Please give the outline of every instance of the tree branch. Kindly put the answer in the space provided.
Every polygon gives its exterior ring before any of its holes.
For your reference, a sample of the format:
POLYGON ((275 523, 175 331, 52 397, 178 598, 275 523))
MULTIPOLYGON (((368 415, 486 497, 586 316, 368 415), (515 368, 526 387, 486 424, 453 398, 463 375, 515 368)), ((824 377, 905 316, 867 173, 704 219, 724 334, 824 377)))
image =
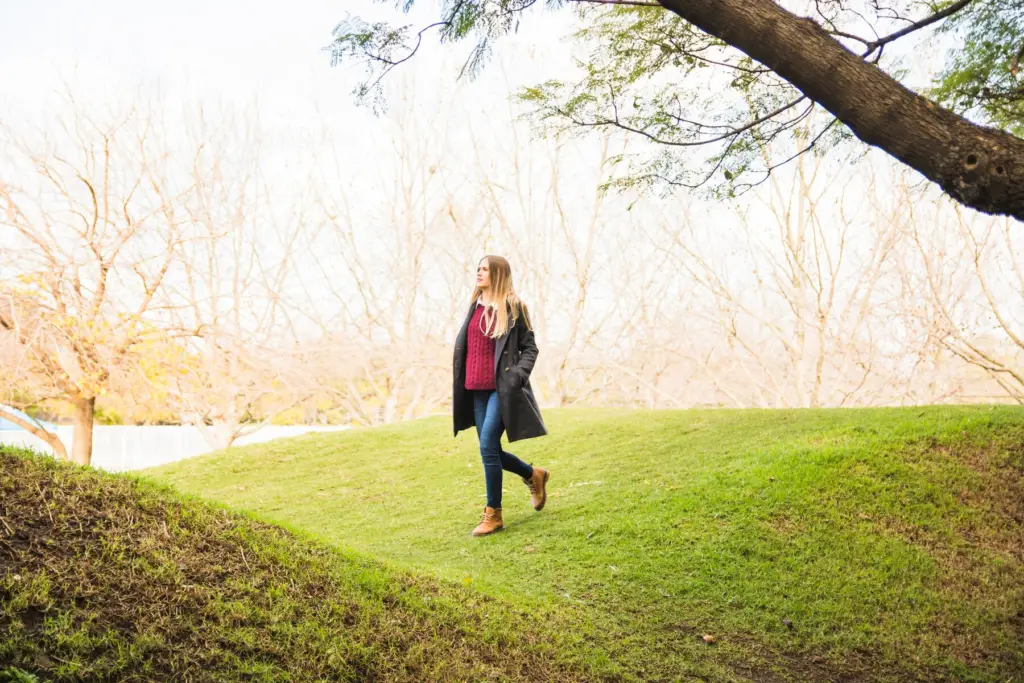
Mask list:
POLYGON ((645 2, 641 0, 569 0, 580 4, 590 4, 613 5, 644 7, 661 7, 660 3, 654 2, 645 2))
POLYGON ((861 56, 866 58, 872 54, 875 50, 879 50, 885 45, 909 34, 917 31, 952 15, 963 9, 974 0, 960 0, 945 9, 911 24, 900 30, 870 42, 866 43, 868 50, 861 56))
MULTIPOLYGON (((906 88, 891 76, 843 46, 817 22, 794 15, 772 0, 662 0, 662 5, 701 30, 720 39, 768 67, 834 115, 865 143, 879 148, 930 179, 960 203, 986 213, 1024 218, 1024 141, 1004 131, 977 125, 906 88)), ((944 11, 946 16, 966 2, 962 1, 944 11)), ((917 24, 931 23, 938 19, 929 18, 917 24)))

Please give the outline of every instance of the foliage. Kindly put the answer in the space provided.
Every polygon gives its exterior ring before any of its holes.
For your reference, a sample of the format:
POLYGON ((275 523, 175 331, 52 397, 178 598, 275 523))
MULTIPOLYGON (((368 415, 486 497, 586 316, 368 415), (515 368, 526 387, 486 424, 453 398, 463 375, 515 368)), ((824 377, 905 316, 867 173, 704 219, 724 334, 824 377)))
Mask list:
MULTIPOLYGON (((832 117, 814 122, 815 105, 773 73, 721 41, 706 34, 674 15, 656 8, 623 7, 601 12, 586 12, 587 24, 575 35, 579 43, 592 47, 588 59, 577 63, 581 75, 573 81, 551 81, 519 92, 520 99, 533 107, 536 119, 557 131, 585 133, 595 129, 619 129, 656 143, 628 160, 628 168, 621 168, 613 184, 625 188, 659 186, 665 189, 706 187, 729 195, 763 181, 780 160, 770 158, 767 147, 777 139, 793 143, 797 152, 830 147, 849 134, 845 128, 835 126, 832 117)), ((794 156, 786 153, 783 162, 794 156)))
POLYGON ((948 64, 937 80, 933 93, 935 98, 959 111, 976 115, 1019 136, 1024 136, 1024 0, 989 0, 973 3, 963 14, 956 16, 945 28, 961 48, 953 50, 948 64))
MULTIPOLYGON (((577 1, 548 3, 549 7, 576 6, 583 26, 575 38, 589 51, 572 80, 547 82, 524 90, 519 94, 545 126, 582 133, 613 128, 656 143, 620 167, 611 184, 622 187, 705 188, 718 195, 739 193, 765 180, 773 170, 806 152, 824 152, 853 137, 847 128, 766 67, 652 2, 577 1), (814 122, 809 134, 800 123, 814 122)), ((1013 131, 1020 101, 1015 77, 991 75, 1011 62, 1020 45, 1021 0, 998 0, 998 9, 977 1, 965 11, 963 2, 907 0, 880 3, 874 0, 817 0, 812 4, 792 4, 791 11, 806 13, 866 61, 883 67, 897 80, 906 76, 898 61, 890 59, 885 49, 892 43, 933 27, 951 15, 968 38, 967 50, 952 52, 940 97, 965 109, 983 107, 997 124, 1013 131), (1011 39, 996 46, 996 38, 1011 39), (975 83, 982 76, 989 85, 975 83)), ((535 0, 444 0, 438 21, 420 29, 351 19, 339 24, 334 30, 333 63, 363 62, 367 75, 356 89, 357 99, 384 106, 380 83, 391 70, 415 56, 429 30, 437 29, 442 43, 471 39, 478 41, 461 73, 476 75, 498 37, 518 28, 518 16, 536 4, 535 0)), ((415 0, 405 0, 399 7, 408 13, 415 0)))
MULTIPOLYGON (((443 0, 441 10, 443 19, 417 30, 411 25, 393 26, 386 22, 367 22, 357 17, 351 17, 339 23, 333 30, 334 42, 326 48, 331 52, 333 66, 352 61, 364 61, 367 68, 365 81, 356 86, 355 93, 359 100, 372 103, 375 109, 383 109, 385 104, 379 85, 382 78, 396 66, 404 62, 418 49, 426 33, 436 29, 441 44, 472 39, 477 41, 459 75, 475 76, 492 52, 494 41, 519 27, 519 13, 535 4, 537 0, 443 0)), ((415 0, 401 0, 396 4, 404 13, 412 10, 415 0)), ((562 0, 549 0, 549 6, 562 5, 562 0)))

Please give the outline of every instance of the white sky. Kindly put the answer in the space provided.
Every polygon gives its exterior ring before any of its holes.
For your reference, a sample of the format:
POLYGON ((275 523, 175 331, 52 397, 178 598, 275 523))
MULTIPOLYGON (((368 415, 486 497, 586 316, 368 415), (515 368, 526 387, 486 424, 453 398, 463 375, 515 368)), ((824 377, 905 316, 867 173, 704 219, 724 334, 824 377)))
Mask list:
MULTIPOLYGON (((422 24, 432 20, 437 7, 429 1, 420 2, 421 8, 403 20, 392 4, 361 0, 295 0, 289 3, 234 0, 184 0, 170 4, 119 0, 26 2, 19 0, 0 0, 0 123, 31 124, 43 114, 66 78, 76 93, 85 92, 95 102, 113 102, 133 97, 138 88, 159 89, 162 102, 194 101, 235 103, 250 111, 254 102, 264 128, 282 144, 296 146, 299 138, 329 127, 348 160, 358 159, 363 175, 369 171, 382 180, 392 175, 389 151, 396 124, 356 105, 350 90, 363 74, 361 65, 330 67, 330 54, 322 49, 331 42, 331 29, 348 16, 422 24)), ((570 44, 561 39, 573 29, 571 12, 533 12, 519 33, 502 40, 491 64, 479 80, 456 82, 456 73, 470 45, 440 46, 432 35, 416 57, 386 79, 390 98, 415 92, 415 108, 424 120, 450 107, 478 121, 487 121, 486 110, 505 106, 516 85, 537 82, 560 75, 570 63, 570 44)), ((459 145, 449 145, 454 156, 459 145)))
MULTIPOLYGON (((330 66, 330 55, 322 49, 331 42, 331 29, 348 15, 398 20, 393 4, 354 0, 295 0, 285 3, 262 0, 179 0, 171 4, 133 0, 0 0, 0 120, 41 107, 66 77, 98 98, 126 96, 139 84, 159 87, 173 102, 174 96, 243 102, 258 100, 262 121, 292 137, 325 124, 333 128, 357 176, 375 176, 378 183, 393 182, 394 168, 389 165, 390 135, 395 134, 398 119, 378 118, 354 104, 350 90, 363 71, 330 66)), ((421 125, 451 107, 457 114, 476 113, 460 121, 487 121, 485 112, 504 105, 516 85, 563 77, 571 63, 572 42, 565 39, 574 25, 572 12, 531 12, 518 34, 501 39, 496 55, 477 82, 455 84, 455 72, 470 45, 438 46, 434 36, 425 41, 423 52, 389 80, 392 96, 415 92, 414 111, 421 125)), ((703 204, 703 210, 720 226, 739 220, 733 206, 703 204)), ((937 54, 910 55, 910 65, 918 70, 938 63, 937 54)), ((420 25, 434 16, 432 2, 421 0, 422 13, 407 20, 420 25)), ((454 158, 460 146, 449 139, 423 142, 442 146, 454 158)), ((491 142, 498 146, 531 145, 527 136, 491 142)), ((577 181, 585 184, 595 169, 581 169, 577 181)), ((586 164, 588 143, 578 147, 580 164, 586 164)), ((682 206, 687 199, 673 196, 672 206, 682 206)), ((580 203, 579 214, 586 214, 587 205, 580 203)), ((755 207, 751 221, 760 221, 755 207)))
MULTIPOLYGON (((330 55, 321 48, 330 43, 332 27, 349 15, 402 21, 391 3, 376 3, 365 0, 295 0, 285 3, 262 0, 181 0, 169 4, 125 0, 51 1, 0 0, 0 120, 21 116, 44 105, 65 77, 101 101, 129 95, 140 84, 159 87, 165 96, 243 102, 257 100, 262 122, 287 136, 297 136, 323 125, 333 128, 353 164, 363 176, 369 171, 383 180, 392 171, 387 162, 388 136, 395 133, 396 120, 379 119, 354 104, 350 89, 362 74, 361 68, 330 67, 330 55)), ((415 115, 426 120, 452 108, 465 121, 488 122, 485 112, 504 105, 516 85, 563 77, 571 66, 571 41, 564 39, 575 26, 572 12, 530 12, 518 33, 501 40, 494 58, 476 82, 455 84, 455 73, 470 45, 440 46, 432 35, 424 42, 423 52, 388 79, 392 97, 415 92, 415 115)), ((434 3, 420 0, 420 13, 406 20, 421 25, 437 15, 434 3)), ((446 153, 457 154, 460 146, 447 141, 446 153)), ((520 136, 514 144, 529 145, 528 137, 520 136)))
MULTIPOLYGON (((76 78, 108 88, 130 88, 137 83, 158 84, 167 91, 180 87, 192 95, 247 99, 259 93, 262 106, 278 106, 289 101, 293 115, 313 99, 329 107, 334 116, 353 117, 365 125, 372 125, 372 117, 355 107, 349 91, 362 70, 330 67, 330 55, 321 49, 331 41, 331 29, 348 14, 369 18, 398 18, 393 6, 360 0, 296 0, 290 3, 232 0, 183 0, 173 3, 153 3, 122 0, 24 2, 20 0, 0 0, 0 98, 18 105, 40 99, 59 85, 61 76, 77 72, 76 78)), ((530 29, 501 42, 501 51, 523 54, 532 47, 541 49, 549 62, 553 52, 561 53, 555 63, 565 64, 569 49, 558 38, 568 30, 567 13, 535 15, 530 29)), ((434 71, 443 57, 451 70, 457 57, 429 40, 420 55, 403 70, 403 75, 423 75, 434 71)), ((503 84, 498 88, 483 86, 498 99, 509 95, 503 84)), ((418 23, 414 14, 407 21, 418 23)))
MULTIPOLYGON (((389 125, 354 104, 350 88, 362 74, 361 68, 330 67, 330 55, 321 49, 331 41, 331 29, 347 15, 403 21, 391 3, 376 3, 369 0, 295 0, 285 3, 262 0, 181 0, 172 4, 124 0, 48 1, 0 0, 0 119, 41 107, 65 77, 99 97, 115 98, 140 84, 161 89, 165 95, 239 102, 257 99, 264 123, 282 122, 296 130, 326 123, 354 136, 352 144, 368 144, 368 135, 389 125)), ((565 76, 571 65, 571 41, 564 40, 576 24, 571 10, 528 12, 519 33, 500 40, 495 57, 477 82, 455 84, 455 72, 470 45, 442 46, 429 34, 421 54, 387 81, 393 95, 416 82, 416 107, 435 108, 443 101, 454 102, 457 108, 482 110, 503 104, 516 86, 565 76)), ((407 21, 420 26, 436 17, 436 4, 422 0, 407 21)))
POLYGON ((76 61, 91 68, 103 67, 112 78, 127 79, 177 76, 190 71, 195 86, 248 91, 261 86, 280 87, 296 79, 329 73, 326 55, 318 49, 329 41, 331 28, 343 16, 342 3, 333 1, 279 3, 230 1, 205 2, 189 0, 172 3, 155 3, 102 0, 90 3, 55 0, 41 3, 6 0, 1 3, 0 47, 5 89, 13 84, 29 91, 41 85, 39 78, 55 68, 65 69, 76 61))

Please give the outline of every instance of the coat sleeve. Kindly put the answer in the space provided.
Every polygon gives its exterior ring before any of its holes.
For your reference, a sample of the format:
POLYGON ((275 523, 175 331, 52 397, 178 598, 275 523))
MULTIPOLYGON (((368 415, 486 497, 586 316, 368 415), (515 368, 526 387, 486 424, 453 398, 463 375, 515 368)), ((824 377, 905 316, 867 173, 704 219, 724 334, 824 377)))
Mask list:
POLYGON ((524 304, 523 309, 523 314, 519 322, 523 327, 519 330, 518 339, 518 349, 519 359, 516 366, 525 373, 524 381, 531 374, 539 352, 535 339, 534 331, 524 322, 529 320, 528 311, 524 304))

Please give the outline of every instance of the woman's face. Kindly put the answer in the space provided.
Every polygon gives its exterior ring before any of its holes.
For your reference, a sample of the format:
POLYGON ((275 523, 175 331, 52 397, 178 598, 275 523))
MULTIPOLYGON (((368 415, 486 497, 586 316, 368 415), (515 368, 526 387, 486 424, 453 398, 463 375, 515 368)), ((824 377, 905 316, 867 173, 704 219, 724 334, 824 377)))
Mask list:
POLYGON ((483 289, 489 288, 491 283, 490 278, 490 273, 488 259, 484 258, 478 266, 476 282, 477 286, 483 289))

